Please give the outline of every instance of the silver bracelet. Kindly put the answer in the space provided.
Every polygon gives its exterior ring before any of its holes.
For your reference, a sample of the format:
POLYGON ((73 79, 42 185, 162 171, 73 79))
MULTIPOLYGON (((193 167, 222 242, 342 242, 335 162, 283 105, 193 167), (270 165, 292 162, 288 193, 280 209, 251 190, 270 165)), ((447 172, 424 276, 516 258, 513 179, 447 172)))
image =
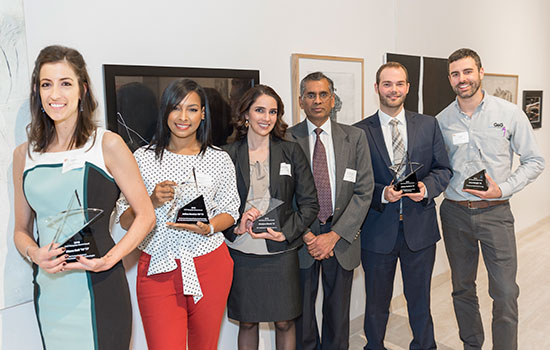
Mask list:
POLYGON ((205 236, 210 237, 210 236, 214 235, 215 231, 214 233, 214 226, 210 223, 209 222, 210 232, 210 233, 205 236))
POLYGON ((28 251, 31 246, 32 245, 30 245, 26 247, 25 252, 25 258, 32 264, 34 263, 32 259, 28 253, 28 251))

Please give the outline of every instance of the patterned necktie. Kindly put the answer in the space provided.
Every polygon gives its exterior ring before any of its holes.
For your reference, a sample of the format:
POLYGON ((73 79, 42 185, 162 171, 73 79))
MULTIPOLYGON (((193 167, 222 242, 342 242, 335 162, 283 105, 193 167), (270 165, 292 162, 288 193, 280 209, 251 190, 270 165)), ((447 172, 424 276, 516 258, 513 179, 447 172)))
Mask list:
POLYGON ((317 190, 320 209, 318 216, 321 223, 325 223, 328 218, 332 215, 332 199, 330 182, 327 163, 326 150, 320 138, 320 134, 323 130, 320 128, 316 128, 315 132, 317 136, 314 148, 313 157, 313 174, 315 183, 317 190))
MULTIPOLYGON (((390 122, 391 126, 392 140, 393 155, 394 161, 394 165, 397 165, 401 163, 406 154, 406 152, 403 140, 397 126, 399 124, 399 120, 393 118, 390 122)), ((398 176, 403 175, 406 169, 405 165, 399 172, 398 176)))

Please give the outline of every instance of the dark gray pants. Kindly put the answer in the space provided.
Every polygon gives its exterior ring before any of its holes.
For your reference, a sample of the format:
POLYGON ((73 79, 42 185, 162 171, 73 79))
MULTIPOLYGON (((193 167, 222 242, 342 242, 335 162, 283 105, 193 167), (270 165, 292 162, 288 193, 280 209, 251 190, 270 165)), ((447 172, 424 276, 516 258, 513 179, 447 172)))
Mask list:
POLYGON ((488 272, 489 294, 493 300, 492 321, 492 330, 493 348, 498 350, 509 349, 517 349, 518 305, 519 288, 516 283, 517 257, 514 228, 514 219, 508 203, 482 209, 469 209, 445 199, 440 210, 445 246, 451 269, 453 290, 452 294, 454 307, 459 329, 460 338, 464 344, 464 349, 481 349, 484 339, 484 335, 476 290, 476 282, 480 245, 484 262, 488 272))

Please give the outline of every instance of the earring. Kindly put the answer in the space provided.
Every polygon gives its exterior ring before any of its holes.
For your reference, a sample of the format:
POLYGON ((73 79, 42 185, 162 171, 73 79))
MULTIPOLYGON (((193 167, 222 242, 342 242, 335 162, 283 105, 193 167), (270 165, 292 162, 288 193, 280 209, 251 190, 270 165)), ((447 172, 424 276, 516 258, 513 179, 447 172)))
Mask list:
POLYGON ((245 124, 244 124, 247 129, 249 126, 249 121, 247 120, 245 120, 245 124))
POLYGON ((83 106, 81 100, 79 100, 79 111, 82 112, 83 112, 83 106))
POLYGON ((44 115, 45 113, 45 111, 43 107, 41 105, 41 111, 44 115))

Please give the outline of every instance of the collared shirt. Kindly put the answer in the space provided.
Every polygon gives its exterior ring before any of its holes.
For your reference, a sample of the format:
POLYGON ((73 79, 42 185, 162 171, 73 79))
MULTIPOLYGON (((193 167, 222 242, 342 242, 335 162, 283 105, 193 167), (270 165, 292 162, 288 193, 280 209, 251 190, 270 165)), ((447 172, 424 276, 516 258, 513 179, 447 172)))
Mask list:
POLYGON ((441 128, 450 160, 453 173, 450 183, 445 192, 445 197, 452 200, 480 200, 480 198, 462 191, 465 179, 473 175, 479 170, 486 169, 488 174, 498 185, 502 193, 501 199, 507 199, 533 181, 544 170, 544 159, 537 145, 532 128, 527 117, 518 106, 502 99, 490 95, 484 92, 484 98, 470 117, 461 111, 457 99, 436 116, 441 128), (520 165, 512 172, 512 165, 514 152, 520 156, 520 165))
POLYGON ((393 165, 394 163, 394 159, 392 137, 392 127, 390 123, 391 120, 396 119, 399 121, 397 127, 401 135, 406 152, 408 149, 407 128, 404 109, 402 109, 397 116, 393 117, 379 110, 378 113, 379 118, 386 147, 390 159, 393 165))
MULTIPOLYGON (((332 137, 331 123, 329 118, 321 127, 322 131, 320 135, 323 144, 325 148, 327 159, 327 164, 331 189, 332 207, 334 211, 335 206, 336 184, 335 177, 336 179, 336 167, 334 149, 332 137)), ((317 127, 306 118, 307 123, 309 139, 309 147, 311 164, 310 165, 313 172, 313 155, 317 134, 316 136, 315 130, 317 127)))
MULTIPOLYGON (((406 151, 408 150, 407 133, 407 128, 404 108, 394 117, 393 117, 385 113, 378 109, 378 114, 384 140, 389 157, 393 165, 395 165, 394 158, 392 135, 392 127, 390 123, 395 117, 399 122, 397 126, 400 133, 406 151)), ((385 197, 385 189, 381 195, 381 202, 384 203, 390 203, 385 197)), ((403 209, 400 207, 400 212, 403 209)), ((403 205, 400 202, 400 206, 403 205)))

